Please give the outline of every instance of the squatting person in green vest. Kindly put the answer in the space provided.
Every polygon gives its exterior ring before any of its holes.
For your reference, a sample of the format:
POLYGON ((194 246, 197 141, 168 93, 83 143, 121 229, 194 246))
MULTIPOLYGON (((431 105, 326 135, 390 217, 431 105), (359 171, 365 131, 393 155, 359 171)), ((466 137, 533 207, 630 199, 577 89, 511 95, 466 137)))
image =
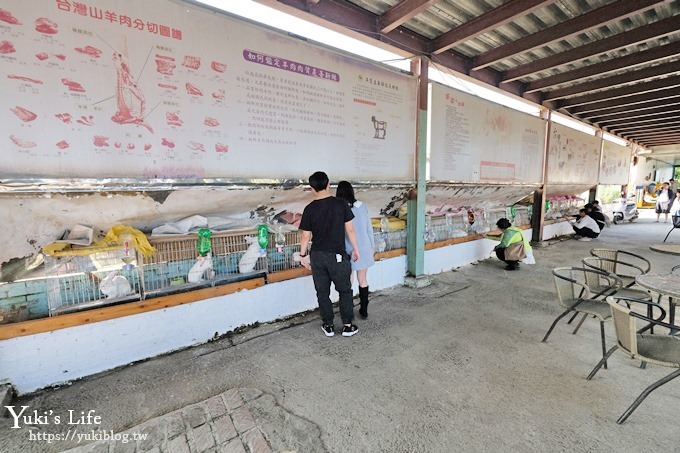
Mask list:
POLYGON ((519 269, 519 262, 527 256, 527 252, 531 250, 531 246, 524 236, 521 229, 511 226, 510 221, 506 218, 502 218, 497 221, 496 226, 501 230, 502 234, 500 242, 494 249, 495 253, 499 260, 506 262, 505 270, 513 271, 519 269))

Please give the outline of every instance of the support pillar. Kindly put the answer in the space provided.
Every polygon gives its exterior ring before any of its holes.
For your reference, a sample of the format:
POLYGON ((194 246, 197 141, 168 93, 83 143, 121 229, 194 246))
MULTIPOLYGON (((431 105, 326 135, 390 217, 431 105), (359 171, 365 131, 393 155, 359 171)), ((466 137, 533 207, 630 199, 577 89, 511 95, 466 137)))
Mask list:
POLYGON ((546 120, 545 137, 544 141, 543 158, 542 186, 534 192, 531 223, 532 229, 532 242, 537 244, 543 241, 543 235, 545 211, 545 206, 547 198, 546 190, 548 181, 547 173, 548 163, 548 152, 550 144, 551 124, 551 111, 547 109, 542 109, 540 113, 542 118, 546 120))
POLYGON ((427 285, 432 281, 424 275, 424 253, 425 249, 424 232, 426 202, 426 175, 427 153, 427 119, 428 97, 428 60, 422 56, 411 61, 412 72, 418 75, 418 106, 415 156, 415 169, 416 187, 410 190, 407 205, 408 211, 407 234, 407 269, 409 276, 405 285, 418 287, 427 285))

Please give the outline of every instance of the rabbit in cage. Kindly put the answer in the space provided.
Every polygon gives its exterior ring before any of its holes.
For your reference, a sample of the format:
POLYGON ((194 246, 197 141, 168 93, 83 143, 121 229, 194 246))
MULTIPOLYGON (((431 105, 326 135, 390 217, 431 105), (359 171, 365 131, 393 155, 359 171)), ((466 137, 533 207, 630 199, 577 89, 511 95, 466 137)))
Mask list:
POLYGON ((126 296, 132 293, 132 289, 127 279, 123 276, 119 275, 117 271, 112 271, 99 283, 99 290, 108 298, 114 298, 126 296))
POLYGON ((209 253, 205 256, 199 256, 195 263, 189 271, 187 277, 188 282, 192 283, 196 283, 202 281, 205 275, 206 276, 211 279, 214 278, 215 273, 213 269, 213 263, 211 253, 209 253))
POLYGON ((249 245, 246 251, 243 255, 239 261, 239 273, 245 273, 252 272, 255 268, 258 259, 261 255, 260 247, 258 243, 257 238, 246 236, 245 240, 249 245))

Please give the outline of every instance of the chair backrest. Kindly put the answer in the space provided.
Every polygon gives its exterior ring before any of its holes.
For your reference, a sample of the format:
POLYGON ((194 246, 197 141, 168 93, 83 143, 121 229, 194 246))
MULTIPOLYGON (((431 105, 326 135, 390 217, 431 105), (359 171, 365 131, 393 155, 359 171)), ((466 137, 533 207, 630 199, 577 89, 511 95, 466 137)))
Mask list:
POLYGON ((618 251, 613 249, 594 248, 590 252, 593 257, 602 258, 606 260, 599 262, 606 267, 601 268, 599 266, 596 268, 609 272, 616 274, 616 270, 617 258, 618 251))
POLYGON ((673 227, 676 228, 680 228, 680 215, 676 214, 672 216, 673 227))
MULTIPOLYGON (((609 270, 610 261, 596 256, 592 256, 581 259, 585 269, 593 269, 609 273, 614 271, 609 270)), ((592 291, 598 291, 602 286, 610 284, 600 273, 586 272, 585 275, 585 282, 592 291)))
POLYGON ((563 306, 571 308, 578 299, 591 299, 603 294, 611 294, 622 288, 622 283, 621 279, 614 275, 600 270, 580 267, 559 267, 552 270, 554 282, 560 304, 563 306), (589 286, 589 282, 597 282, 597 288, 589 286))
POLYGON ((623 351, 632 357, 636 357, 638 353, 637 346, 637 339, 636 318, 630 315, 630 309, 623 306, 618 303, 615 297, 610 296, 606 300, 610 306, 618 344, 623 351))
POLYGON ((574 302, 580 298, 588 298, 590 294, 589 288, 585 284, 583 274, 583 269, 572 267, 559 267, 552 270, 554 282, 560 304, 566 307, 570 307, 574 302))
POLYGON ((623 277, 627 277, 634 278, 634 276, 648 273, 651 268, 651 264, 649 260, 637 254, 623 250, 599 248, 594 248, 589 252, 592 256, 601 258, 601 269, 623 277))

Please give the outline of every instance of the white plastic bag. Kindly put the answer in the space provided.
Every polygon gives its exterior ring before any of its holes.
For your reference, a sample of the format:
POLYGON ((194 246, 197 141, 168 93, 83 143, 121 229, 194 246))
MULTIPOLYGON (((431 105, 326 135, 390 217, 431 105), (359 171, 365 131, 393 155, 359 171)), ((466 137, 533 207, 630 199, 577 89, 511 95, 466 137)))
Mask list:
POLYGON ((521 262, 527 264, 536 264, 532 249, 527 249, 525 250, 526 256, 521 262))

